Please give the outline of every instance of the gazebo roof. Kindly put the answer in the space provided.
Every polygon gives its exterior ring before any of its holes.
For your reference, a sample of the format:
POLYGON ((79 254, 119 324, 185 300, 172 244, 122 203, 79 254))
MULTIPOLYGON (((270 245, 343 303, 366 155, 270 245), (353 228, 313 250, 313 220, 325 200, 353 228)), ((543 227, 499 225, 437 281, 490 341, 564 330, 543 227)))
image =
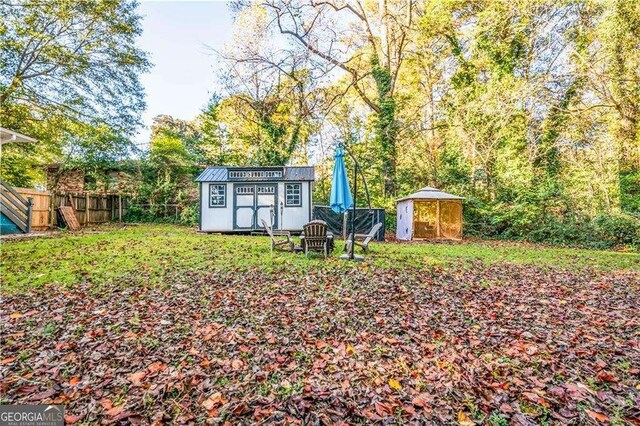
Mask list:
POLYGON ((465 198, 440 191, 439 189, 427 186, 425 186, 418 191, 405 197, 395 200, 398 202, 406 200, 419 199, 445 200, 461 200, 465 198))

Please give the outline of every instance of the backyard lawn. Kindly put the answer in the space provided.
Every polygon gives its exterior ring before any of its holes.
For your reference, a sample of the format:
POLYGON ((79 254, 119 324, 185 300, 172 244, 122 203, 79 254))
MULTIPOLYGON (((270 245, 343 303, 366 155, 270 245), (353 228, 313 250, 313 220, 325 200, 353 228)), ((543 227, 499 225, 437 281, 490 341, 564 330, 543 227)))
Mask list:
POLYGON ((268 238, 204 235, 182 226, 105 226, 80 234, 2 242, 0 320, 0 404, 64 403, 68 422, 194 423, 338 423, 535 424, 555 423, 636 424, 640 421, 640 255, 629 253, 539 247, 515 243, 477 242, 425 244, 371 243, 372 251, 364 263, 354 264, 338 260, 339 249, 328 259, 270 251, 268 238))

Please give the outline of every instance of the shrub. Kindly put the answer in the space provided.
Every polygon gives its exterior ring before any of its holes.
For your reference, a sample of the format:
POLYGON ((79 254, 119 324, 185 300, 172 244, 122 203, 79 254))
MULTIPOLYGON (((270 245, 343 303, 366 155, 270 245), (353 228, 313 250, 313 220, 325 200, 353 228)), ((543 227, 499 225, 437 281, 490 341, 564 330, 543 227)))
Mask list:
POLYGON ((126 213, 122 219, 126 222, 153 222, 153 217, 148 210, 142 208, 136 205, 131 205, 128 209, 126 213))
POLYGON ((545 212, 535 204, 520 203, 511 205, 504 203, 486 204, 470 197, 464 203, 464 234, 488 238, 524 240, 539 243, 556 245, 606 249, 624 247, 633 250, 640 250, 640 220, 632 215, 622 214, 602 214, 593 219, 566 211, 562 216, 545 212))
POLYGON ((600 240, 606 242, 612 246, 628 246, 632 248, 640 248, 640 220, 630 215, 618 214, 620 215, 601 215, 595 218, 592 223, 594 234, 600 240))
POLYGON ((179 205, 177 208, 178 212, 176 216, 174 205, 167 208, 165 205, 154 205, 146 206, 132 205, 125 215, 124 220, 127 222, 152 223, 173 223, 190 226, 198 225, 198 205, 191 203, 186 205, 179 205))
POLYGON ((199 221, 199 210, 197 205, 189 205, 181 209, 179 219, 179 223, 184 225, 193 226, 198 225, 199 221))
POLYGON ((385 232, 394 232, 395 234, 397 227, 397 215, 395 211, 392 212, 386 211, 384 216, 384 220, 385 224, 384 223, 385 232))

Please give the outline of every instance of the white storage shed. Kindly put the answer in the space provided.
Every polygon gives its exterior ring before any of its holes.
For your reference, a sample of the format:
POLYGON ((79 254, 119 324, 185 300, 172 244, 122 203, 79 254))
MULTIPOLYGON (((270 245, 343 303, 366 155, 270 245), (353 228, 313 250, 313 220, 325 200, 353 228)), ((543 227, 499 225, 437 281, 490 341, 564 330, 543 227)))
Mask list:
POLYGON ((397 200, 397 225, 396 236, 398 240, 427 239, 439 238, 450 239, 462 239, 462 197, 442 192, 435 188, 425 187, 406 197, 397 200))
POLYGON ((302 231, 303 225, 311 220, 312 208, 312 186, 314 179, 314 170, 313 166, 295 167, 233 167, 215 166, 206 168, 196 180, 200 187, 200 230, 206 232, 243 232, 263 229, 261 219, 272 225, 276 229, 295 231, 302 231))

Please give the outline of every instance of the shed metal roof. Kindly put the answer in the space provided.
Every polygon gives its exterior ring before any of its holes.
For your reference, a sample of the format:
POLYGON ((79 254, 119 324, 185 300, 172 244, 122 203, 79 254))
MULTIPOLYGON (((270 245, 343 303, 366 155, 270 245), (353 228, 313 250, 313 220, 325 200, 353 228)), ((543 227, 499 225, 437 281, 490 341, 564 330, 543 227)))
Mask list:
POLYGON ((208 167, 196 178, 196 182, 226 182, 228 179, 227 167, 208 167))
POLYGON ((412 194, 395 201, 397 202, 414 199, 428 199, 443 200, 441 199, 450 200, 461 200, 465 198, 459 196, 443 192, 436 188, 426 186, 422 188, 418 191, 412 194))
POLYGON ((298 167, 285 167, 284 180, 301 181, 315 181, 314 166, 300 166, 298 167))
POLYGON ((247 179, 229 179, 228 170, 254 170, 258 171, 263 170, 283 170, 283 177, 270 179, 255 179, 261 181, 267 180, 282 181, 315 181, 314 166, 270 167, 238 167, 212 166, 207 168, 194 180, 197 182, 218 182, 241 181, 247 181, 247 179))

